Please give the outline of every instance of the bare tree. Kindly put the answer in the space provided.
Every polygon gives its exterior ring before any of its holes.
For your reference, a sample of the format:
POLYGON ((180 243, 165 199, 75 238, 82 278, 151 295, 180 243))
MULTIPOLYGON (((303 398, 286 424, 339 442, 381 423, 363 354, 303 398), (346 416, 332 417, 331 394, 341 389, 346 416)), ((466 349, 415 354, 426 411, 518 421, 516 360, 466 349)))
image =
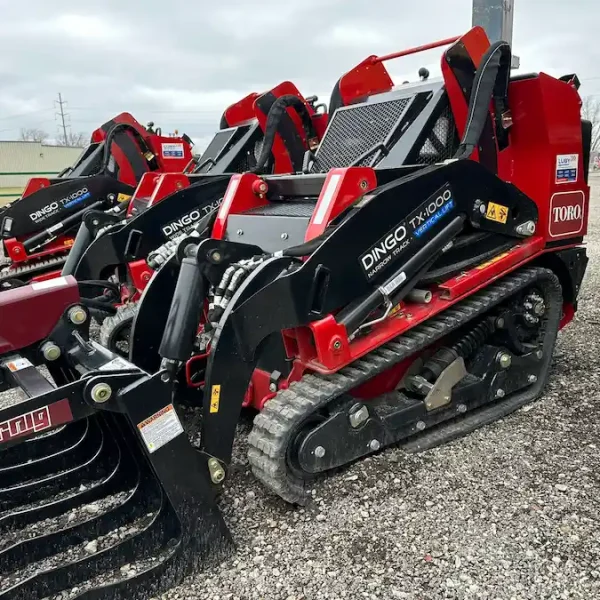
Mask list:
POLYGON ((77 133, 69 132, 66 139, 59 137, 56 142, 58 146, 81 147, 86 146, 89 140, 89 135, 85 134, 87 133, 79 132, 77 133))
POLYGON ((583 99, 582 110, 582 118, 592 122, 592 139, 591 148, 592 152, 600 151, 600 98, 596 96, 588 96, 583 99))
POLYGON ((49 135, 48 133, 40 129, 34 128, 21 128, 20 133, 20 141, 27 141, 40 142, 42 143, 48 139, 49 135))

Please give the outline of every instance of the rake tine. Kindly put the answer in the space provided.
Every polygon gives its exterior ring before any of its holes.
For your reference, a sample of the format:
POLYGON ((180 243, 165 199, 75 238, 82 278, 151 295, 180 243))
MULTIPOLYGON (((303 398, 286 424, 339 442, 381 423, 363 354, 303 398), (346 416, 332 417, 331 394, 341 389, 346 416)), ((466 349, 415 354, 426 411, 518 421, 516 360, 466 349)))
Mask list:
POLYGON ((87 434, 89 426, 88 420, 82 420, 51 432, 43 436, 31 439, 0 451, 0 464, 3 468, 7 468, 15 464, 21 464, 28 461, 38 460, 51 454, 59 452, 78 442, 81 437, 87 434))
POLYGON ((150 558, 174 537, 178 537, 177 522, 157 481, 146 468, 142 478, 148 480, 143 485, 145 494, 156 499, 160 507, 152 514, 150 522, 138 533, 100 551, 91 555, 87 555, 36 574, 18 583, 0 594, 1 600, 26 600, 48 596, 73 587, 146 556, 150 558))
POLYGON ((75 442, 58 451, 51 451, 45 456, 28 460, 22 463, 0 468, 0 480, 3 488, 15 487, 27 482, 41 479, 49 473, 59 473, 67 470, 72 462, 75 455, 89 456, 90 452, 94 452, 98 439, 93 435, 87 435, 87 429, 80 438, 75 442))
POLYGON ((136 469, 136 481, 134 487, 122 502, 99 515, 95 515, 74 526, 68 524, 57 531, 18 543, 0 552, 0 564, 5 572, 14 571, 25 567, 27 563, 39 561, 52 554, 59 554, 71 546, 106 535, 118 526, 129 525, 151 509, 153 493, 152 482, 146 477, 140 481, 140 470, 136 469))
POLYGON ((96 427, 92 429, 92 435, 96 436, 97 442, 96 448, 91 447, 88 456, 77 457, 80 462, 73 467, 62 473, 49 475, 42 479, 25 483, 16 487, 0 489, 0 510, 4 511, 16 505, 42 500, 77 485, 84 479, 94 479, 94 474, 98 472, 100 466, 114 451, 114 439, 106 443, 105 432, 96 427))
POLYGON ((0 532, 10 530, 21 529, 32 523, 49 518, 55 517, 81 505, 94 502, 100 498, 125 490, 134 488, 137 475, 137 470, 129 454, 123 453, 121 447, 117 446, 117 451, 114 456, 109 457, 107 464, 108 475, 103 479, 83 489, 79 486, 66 496, 55 500, 51 499, 46 503, 39 506, 32 506, 25 508, 12 510, 0 518, 0 532))

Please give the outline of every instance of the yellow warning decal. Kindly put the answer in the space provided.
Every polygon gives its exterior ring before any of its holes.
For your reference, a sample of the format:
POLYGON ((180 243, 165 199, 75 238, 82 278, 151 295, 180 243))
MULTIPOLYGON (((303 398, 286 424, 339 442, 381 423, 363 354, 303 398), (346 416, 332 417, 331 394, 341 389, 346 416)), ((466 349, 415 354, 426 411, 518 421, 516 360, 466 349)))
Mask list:
POLYGON ((117 201, 120 202, 118 203, 125 202, 131 199, 132 196, 127 194, 119 193, 117 197, 117 201))
POLYGON ((489 202, 487 207, 486 218, 493 221, 505 224, 507 220, 509 209, 505 206, 491 202, 489 202))
POLYGON ((482 270, 499 261, 510 254, 510 252, 504 252, 485 262, 476 267, 476 270, 482 270))
POLYGON ((220 399, 221 385, 213 385, 211 390, 210 413, 218 413, 219 409, 220 399))

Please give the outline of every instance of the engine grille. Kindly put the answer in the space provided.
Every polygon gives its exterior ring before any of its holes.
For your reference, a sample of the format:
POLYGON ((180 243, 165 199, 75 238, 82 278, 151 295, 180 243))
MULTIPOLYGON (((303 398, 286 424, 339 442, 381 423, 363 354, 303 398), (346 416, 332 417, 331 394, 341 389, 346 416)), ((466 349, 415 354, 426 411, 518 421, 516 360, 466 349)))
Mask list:
POLYGON ((289 202, 275 202, 265 206, 256 207, 245 212, 246 215, 275 216, 298 217, 311 217, 315 209, 316 201, 310 200, 305 201, 289 202))
POLYGON ((416 163, 421 164, 432 165, 443 161, 452 158, 456 152, 460 143, 458 133, 452 112, 450 106, 447 104, 442 113, 438 118, 432 129, 428 138, 419 151, 416 157, 416 163))
POLYGON ((235 173, 242 173, 250 171, 255 167, 262 150, 264 138, 261 138, 256 141, 252 149, 244 151, 236 160, 230 170, 235 173))
MULTIPOLYGON (((338 109, 335 113, 317 152, 313 171, 320 172, 325 172, 335 167, 346 167, 351 165, 366 152, 375 146, 384 142, 396 126, 409 104, 412 98, 401 98, 387 101, 362 104, 358 106, 338 109)), ((372 164, 376 153, 373 153, 355 166, 367 166, 372 164)))

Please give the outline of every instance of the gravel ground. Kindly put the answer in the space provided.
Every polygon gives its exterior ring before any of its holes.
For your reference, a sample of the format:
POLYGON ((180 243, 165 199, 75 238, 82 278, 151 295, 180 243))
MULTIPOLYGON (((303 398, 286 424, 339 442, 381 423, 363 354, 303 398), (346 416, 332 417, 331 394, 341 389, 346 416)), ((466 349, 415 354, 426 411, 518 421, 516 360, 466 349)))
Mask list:
POLYGON ((198 574, 162 596, 160 600, 234 600, 441 599, 531 600, 572 598, 590 600, 600 597, 600 478, 597 455, 600 450, 600 409, 595 402, 600 386, 600 371, 595 351, 600 351, 600 304, 594 304, 594 292, 600 282, 600 176, 595 176, 589 242, 590 261, 575 321, 560 335, 550 382, 542 400, 455 443, 415 456, 398 449, 382 452, 316 484, 310 506, 296 510, 264 490, 252 476, 245 456, 247 425, 241 425, 229 482, 220 504, 238 547, 229 559, 198 574))
POLYGON ((249 471, 242 439, 237 448, 235 469, 221 504, 237 544, 237 552, 226 562, 194 577, 162 596, 163 600, 228 600, 408 599, 412 600, 443 599, 533 600, 570 598, 589 600, 600 597, 600 405, 596 402, 600 391, 600 304, 594 302, 595 291, 600 288, 600 176, 594 176, 589 242, 590 261, 580 298, 580 309, 574 322, 560 336, 550 381, 542 400, 453 444, 414 456, 397 449, 385 451, 315 485, 313 504, 304 509, 292 509, 260 487, 249 471))

